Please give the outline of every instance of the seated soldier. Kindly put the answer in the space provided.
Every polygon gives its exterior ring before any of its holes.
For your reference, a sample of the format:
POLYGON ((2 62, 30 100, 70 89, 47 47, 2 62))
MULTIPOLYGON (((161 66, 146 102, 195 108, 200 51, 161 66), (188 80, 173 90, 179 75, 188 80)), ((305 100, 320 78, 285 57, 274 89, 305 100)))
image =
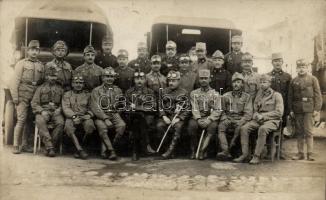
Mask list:
POLYGON ((235 72, 232 77, 232 84, 233 90, 224 94, 223 97, 223 105, 222 107, 224 111, 222 114, 220 122, 218 126, 218 137, 217 139, 219 142, 222 150, 223 151, 217 154, 217 158, 222 160, 231 158, 229 150, 234 145, 235 141, 239 135, 241 126, 247 122, 251 120, 253 112, 252 101, 249 94, 243 91, 243 85, 244 79, 241 73, 235 72), (226 136, 226 130, 232 127, 234 128, 234 134, 231 143, 229 148, 228 142, 226 136))
POLYGON ((115 144, 121 138, 124 133, 126 126, 125 122, 122 119, 116 108, 117 103, 121 97, 122 93, 121 89, 114 85, 113 85, 116 75, 117 75, 112 67, 106 67, 102 75, 102 84, 94 89, 91 94, 91 110, 96 117, 95 124, 102 140, 109 154, 108 159, 113 160, 117 159, 115 151, 113 147, 110 139, 108 136, 108 129, 114 128, 116 134, 113 143, 115 144))
POLYGON ((90 93, 84 91, 84 81, 83 76, 78 74, 74 74, 72 81, 72 86, 73 90, 65 92, 62 101, 62 109, 64 114, 66 118, 64 131, 71 138, 75 147, 77 151, 75 155, 75 159, 76 158, 86 159, 88 156, 81 146, 75 134, 77 128, 81 128, 82 127, 85 132, 85 136, 84 139, 95 130, 95 126, 93 120, 92 121, 93 114, 90 110, 90 93))
POLYGON ((131 133, 132 147, 132 160, 134 161, 139 159, 139 153, 141 148, 145 154, 152 154, 156 152, 151 148, 150 143, 149 133, 153 130, 154 116, 153 112, 156 107, 156 102, 154 92, 149 88, 145 86, 146 79, 145 77, 145 73, 140 71, 134 73, 134 78, 135 86, 131 88, 126 91, 126 96, 129 107, 129 119, 131 133))
POLYGON ((50 67, 45 71, 46 81, 42 85, 37 88, 32 100, 31 104, 33 112, 36 116, 35 123, 39 130, 39 134, 41 137, 46 149, 46 156, 53 157, 55 156, 55 147, 57 147, 58 143, 61 139, 63 131, 64 125, 64 118, 62 114, 61 101, 62 96, 64 92, 63 88, 57 82, 57 72, 54 67, 50 67), (48 127, 49 124, 53 125, 53 130, 51 134, 50 133, 48 127))
POLYGON ((206 69, 201 69, 203 70, 199 70, 199 82, 200 88, 197 89, 191 92, 190 96, 191 100, 192 112, 193 118, 189 120, 188 133, 191 134, 191 159, 195 159, 196 155, 196 147, 198 143, 197 136, 198 132, 198 128, 207 131, 207 135, 203 140, 203 145, 200 144, 200 149, 198 159, 203 160, 205 157, 206 151, 211 139, 216 133, 219 120, 222 112, 219 106, 220 101, 221 101, 219 93, 217 92, 209 86, 210 80, 210 71, 206 69))
POLYGON ((258 130, 258 137, 253 158, 250 160, 250 164, 256 164, 260 163, 260 157, 266 143, 266 139, 268 134, 278 129, 283 113, 284 109, 283 100, 281 94, 275 91, 271 87, 271 76, 265 74, 260 77, 260 84, 261 86, 256 95, 253 106, 253 119, 240 128, 241 139, 242 155, 238 158, 233 160, 236 162, 243 162, 248 157, 249 153, 249 137, 250 133, 258 130))

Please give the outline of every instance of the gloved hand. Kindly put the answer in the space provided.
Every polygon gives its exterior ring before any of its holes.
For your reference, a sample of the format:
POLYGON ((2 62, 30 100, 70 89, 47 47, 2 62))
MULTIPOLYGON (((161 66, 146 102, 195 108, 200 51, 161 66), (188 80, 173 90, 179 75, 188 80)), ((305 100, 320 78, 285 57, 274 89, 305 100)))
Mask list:
POLYGON ((166 116, 164 116, 162 117, 164 122, 168 125, 171 124, 171 120, 166 116))

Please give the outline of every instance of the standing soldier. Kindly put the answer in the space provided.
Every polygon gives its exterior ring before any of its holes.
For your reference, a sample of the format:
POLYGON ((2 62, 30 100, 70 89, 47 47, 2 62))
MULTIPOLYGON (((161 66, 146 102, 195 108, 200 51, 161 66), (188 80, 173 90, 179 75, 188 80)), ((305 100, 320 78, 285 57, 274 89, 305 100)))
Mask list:
POLYGON ((291 80, 292 79, 290 74, 284 71, 283 71, 282 67, 283 63, 283 57, 281 53, 273 53, 272 56, 272 60, 273 70, 267 74, 272 77, 271 88, 276 91, 280 93, 282 96, 284 104, 284 113, 282 118, 284 126, 286 123, 286 117, 288 116, 289 112, 287 100, 288 100, 288 93, 289 87, 291 80))
POLYGON ((248 162, 251 164, 260 164, 260 157, 266 143, 267 135, 273 131, 276 131, 280 125, 280 121, 283 115, 284 107, 283 100, 281 94, 275 91, 271 87, 271 76, 265 74, 260 77, 260 83, 261 87, 258 92, 255 98, 253 106, 253 119, 240 128, 241 139, 242 155, 238 158, 234 159, 234 162, 242 162, 248 158, 249 152, 249 135, 253 132, 258 130, 258 138, 257 138, 255 150, 253 158, 248 162))
POLYGON ((242 74, 244 77, 244 91, 249 94, 250 94, 254 101, 254 99, 256 94, 259 88, 260 79, 259 75, 252 70, 253 64, 253 56, 249 53, 247 52, 243 54, 241 60, 242 74))
POLYGON ((55 156, 55 149, 58 145, 59 141, 61 141, 62 136, 64 127, 64 118, 62 114, 61 101, 64 91, 62 87, 58 84, 57 79, 58 75, 57 70, 53 67, 49 67, 46 72, 46 81, 42 85, 37 88, 35 93, 31 102, 32 109, 34 114, 36 115, 35 120, 36 125, 39 130, 39 134, 41 137, 46 149, 46 156, 53 157, 55 156), (50 134, 48 125, 52 126, 54 131, 50 134))
POLYGON ((196 47, 197 63, 196 61, 193 65, 193 71, 198 72, 200 70, 204 69, 211 70, 213 66, 213 64, 211 60, 206 57, 207 52, 206 49, 206 43, 198 42, 196 43, 196 47))
POLYGON ((45 66, 45 70, 46 70, 51 67, 55 67, 57 69, 58 73, 58 81, 62 86, 65 91, 67 91, 71 89, 71 88, 72 68, 70 64, 64 60, 65 58, 68 54, 68 48, 65 42, 61 40, 59 40, 54 44, 52 48, 52 52, 55 57, 52 61, 48 62, 45 66))
POLYGON ((90 110, 90 93, 84 91, 84 80, 82 76, 75 74, 72 80, 72 86, 73 90, 65 92, 62 101, 62 109, 64 114, 66 118, 65 125, 65 132, 72 140, 75 147, 77 151, 75 155, 76 158, 86 159, 88 156, 86 152, 85 152, 80 144, 76 135, 76 131, 77 127, 80 131, 81 127, 85 131, 85 135, 84 139, 88 135, 92 134, 95 129, 94 123, 92 119, 94 115, 90 110))
POLYGON ((213 69, 212 67, 211 72, 211 79, 210 86, 217 91, 218 91, 222 94, 226 92, 231 90, 231 84, 232 86, 231 79, 232 78, 230 72, 226 70, 223 66, 224 62, 224 56, 222 52, 218 50, 217 51, 216 50, 212 56, 213 69))
MULTIPOLYGON (((28 45, 27 54, 27 58, 24 59, 18 62, 15 67, 15 81, 11 92, 14 104, 16 105, 17 115, 17 120, 16 125, 14 131, 13 153, 17 154, 24 150, 20 146, 19 142, 22 138, 22 135, 30 106, 30 102, 38 85, 42 83, 44 79, 44 66, 37 58, 40 51, 39 49, 40 47, 39 41, 35 40, 31 40, 28 45)), ((23 141, 23 145, 27 144, 27 141, 23 141)), ((25 139, 28 140, 24 136, 23 140, 25 139)))
POLYGON ((95 63, 103 68, 109 67, 110 66, 114 68, 118 67, 118 64, 116 56, 112 54, 113 44, 112 38, 107 36, 105 36, 102 40, 102 49, 100 53, 97 56, 95 60, 95 63))
POLYGON ((146 79, 144 72, 135 72, 134 77, 135 86, 127 90, 126 95, 127 101, 131 108, 129 115, 130 120, 130 124, 132 143, 132 160, 138 160, 139 156, 140 148, 142 149, 145 154, 152 154, 156 152, 151 148, 149 134, 153 132, 154 116, 152 111, 156 109, 156 104, 154 92, 149 88, 145 86, 146 79))
POLYGON ((217 154, 217 158, 222 160, 231 158, 229 150, 235 143, 235 141, 240 134, 240 128, 247 122, 251 120, 253 112, 253 108, 252 101, 250 95, 244 92, 243 89, 244 78, 241 73, 235 72, 232 77, 232 84, 233 90, 224 94, 223 97, 223 107, 222 107, 224 111, 221 117, 220 122, 218 126, 218 136, 217 141, 219 141, 222 150, 223 151, 217 154), (234 134, 229 147, 226 134, 227 129, 232 127, 234 128, 234 134))
POLYGON ((146 73, 146 78, 147 86, 154 91, 155 95, 158 97, 160 87, 161 88, 163 89, 166 88, 167 80, 166 82, 166 77, 160 73, 161 63, 161 57, 158 55, 153 55, 151 58, 151 72, 147 74, 146 73))
POLYGON ((296 61, 297 67, 298 76, 293 79, 290 84, 289 92, 288 97, 288 102, 290 111, 290 115, 294 116, 295 120, 295 128, 297 140, 298 155, 292 158, 295 160, 301 160, 305 159, 304 152, 304 139, 306 140, 307 148, 307 160, 311 161, 315 160, 313 153, 313 135, 314 117, 318 115, 321 109, 322 105, 322 98, 319 83, 316 77, 308 74, 309 63, 303 59, 300 59, 296 61))
POLYGON ((196 147, 198 143, 197 136, 198 132, 198 128, 202 130, 207 130, 207 135, 203 141, 203 145, 198 144, 201 145, 198 159, 202 160, 206 158, 205 157, 206 151, 211 139, 217 132, 218 121, 220 118, 222 112, 220 106, 221 100, 218 92, 217 92, 209 86, 210 80, 210 70, 199 70, 199 80, 200 88, 197 89, 191 92, 190 96, 191 102, 193 119, 189 119, 188 131, 191 136, 191 159, 195 159, 196 153, 196 147))
POLYGON ((148 57, 148 50, 146 44, 143 42, 139 42, 137 48, 138 57, 135 59, 131 61, 130 61, 128 65, 137 72, 143 72, 146 74, 150 72, 151 70, 151 62, 149 58, 148 57))
POLYGON ((135 70, 129 67, 128 64, 128 53, 126 50, 122 49, 120 49, 117 56, 119 65, 115 70, 115 71, 118 75, 118 76, 115 83, 122 91, 124 93, 130 88, 133 86, 133 77, 135 70))
POLYGON ((180 138, 182 129, 186 119, 190 113, 185 109, 181 110, 177 107, 188 108, 189 104, 188 99, 188 92, 184 89, 179 87, 180 83, 180 72, 176 71, 170 71, 167 77, 169 81, 169 87, 164 89, 162 93, 162 102, 160 102, 162 106, 159 111, 159 119, 157 123, 157 131, 159 136, 163 136, 167 128, 170 124, 174 132, 173 137, 172 135, 172 140, 166 152, 162 154, 162 159, 167 159, 172 158, 178 141, 180 138))
POLYGON ((241 63, 242 61, 243 52, 241 52, 241 49, 243 45, 243 40, 242 36, 238 35, 236 35, 231 38, 231 45, 232 51, 225 55, 225 68, 232 74, 236 72, 237 72, 241 73, 242 71, 241 63))
POLYGON ((103 69, 94 63, 95 55, 96 54, 95 50, 92 46, 88 45, 90 46, 86 46, 84 50, 84 57, 85 63, 75 69, 75 73, 82 75, 85 82, 85 90, 88 90, 86 91, 91 92, 92 90, 93 89, 98 86, 101 85, 101 77, 103 70, 103 69))
MULTIPOLYGON (((112 67, 107 67, 109 68, 105 68, 102 77, 103 84, 93 89, 91 96, 91 110, 96 117, 95 124, 102 140, 105 146, 108 151, 109 157, 107 157, 111 160, 115 160, 117 157, 108 134, 108 129, 114 128, 116 134, 113 143, 115 144, 122 136, 125 130, 126 126, 125 122, 122 119, 116 108, 117 103, 121 97, 122 93, 121 89, 114 85, 113 85, 115 78, 117 75, 112 67)), ((103 158, 107 156, 102 155, 103 158)))
POLYGON ((177 46, 175 42, 170 40, 166 44, 166 55, 162 57, 162 66, 160 70, 160 71, 164 76, 168 76, 167 75, 170 70, 178 71, 179 70, 178 65, 178 58, 176 54, 177 54, 177 46))
POLYGON ((179 58, 179 65, 181 78, 180 81, 180 87, 186 89, 188 92, 189 93, 194 90, 196 84, 198 80, 197 79, 197 73, 193 72, 191 68, 191 61, 189 56, 185 54, 181 54, 179 58))

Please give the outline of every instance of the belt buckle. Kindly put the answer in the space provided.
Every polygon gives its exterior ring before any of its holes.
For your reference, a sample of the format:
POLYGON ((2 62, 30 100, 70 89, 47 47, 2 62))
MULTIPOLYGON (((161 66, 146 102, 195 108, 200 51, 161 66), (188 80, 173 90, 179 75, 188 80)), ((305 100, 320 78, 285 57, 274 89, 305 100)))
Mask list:
POLYGON ((35 82, 34 80, 32 83, 33 86, 36 86, 37 84, 36 80, 35 82))
POLYGON ((302 99, 303 102, 307 102, 308 100, 308 98, 304 97, 302 99))

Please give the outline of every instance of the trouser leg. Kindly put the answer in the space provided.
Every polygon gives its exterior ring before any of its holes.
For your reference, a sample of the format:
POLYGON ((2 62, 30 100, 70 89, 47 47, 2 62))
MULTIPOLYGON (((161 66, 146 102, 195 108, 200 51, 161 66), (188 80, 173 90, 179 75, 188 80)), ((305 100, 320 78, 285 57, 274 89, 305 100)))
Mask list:
POLYGON ((188 133, 190 136, 190 146, 191 154, 190 158, 193 159, 195 159, 196 148, 198 144, 198 124, 196 120, 192 119, 190 119, 188 123, 188 133))
POLYGON ((54 124, 54 128, 52 132, 52 139, 54 147, 58 147, 56 146, 58 145, 60 141, 61 143, 64 127, 64 117, 60 114, 56 115, 54 115, 52 116, 52 120, 54 124))
POLYGON ((24 130, 24 126, 27 118, 28 112, 28 107, 29 107, 28 103, 24 102, 20 102, 17 106, 16 108, 17 114, 17 120, 16 125, 14 129, 14 135, 13 146, 19 146, 22 139, 22 135, 24 130))
POLYGON ((45 119, 44 119, 42 115, 38 114, 36 115, 36 119, 35 121, 39 131, 39 133, 41 137, 46 149, 51 149, 55 146, 53 146, 52 138, 47 127, 47 123, 45 119))

